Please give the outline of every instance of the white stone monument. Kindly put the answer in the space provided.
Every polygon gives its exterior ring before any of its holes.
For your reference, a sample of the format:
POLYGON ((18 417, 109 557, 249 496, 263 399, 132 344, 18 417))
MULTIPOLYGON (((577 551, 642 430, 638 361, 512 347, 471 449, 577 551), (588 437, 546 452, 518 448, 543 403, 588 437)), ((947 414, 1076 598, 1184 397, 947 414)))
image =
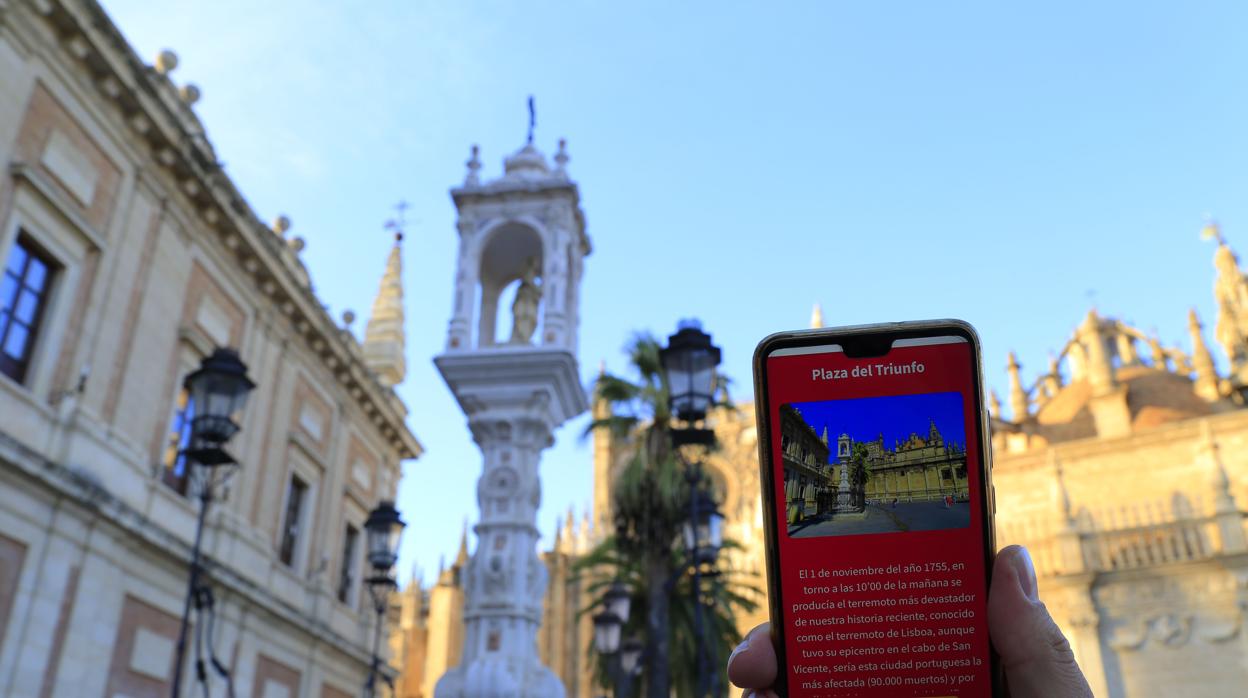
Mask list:
POLYGON ((458 212, 459 250, 453 309, 445 351, 434 362, 465 412, 472 435, 483 454, 483 471, 476 488, 481 520, 476 524, 477 547, 465 571, 464 643, 461 663, 438 680, 434 698, 563 698, 565 691, 558 677, 538 661, 537 638, 548 574, 535 552, 539 535, 535 523, 541 496, 539 469, 541 451, 553 443, 553 430, 589 407, 577 363, 578 293, 584 257, 591 251, 576 184, 565 173, 567 157, 562 140, 552 169, 529 137, 529 143, 505 160, 503 177, 482 183, 477 149, 474 145, 464 185, 451 191, 458 212), (519 281, 511 308, 498 308, 504 289, 519 281), (512 316, 510 333, 499 331, 499 310, 512 316))

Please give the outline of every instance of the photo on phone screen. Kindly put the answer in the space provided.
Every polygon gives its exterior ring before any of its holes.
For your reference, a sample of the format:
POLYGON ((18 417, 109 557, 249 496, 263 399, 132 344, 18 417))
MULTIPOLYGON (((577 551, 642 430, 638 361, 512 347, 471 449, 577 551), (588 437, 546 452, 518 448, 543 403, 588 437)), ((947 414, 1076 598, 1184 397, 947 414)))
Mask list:
POLYGON ((878 355, 854 358, 839 343, 787 345, 782 341, 759 352, 768 438, 763 463, 768 516, 770 600, 788 696, 992 696, 992 666, 986 619, 987 580, 991 550, 991 508, 982 450, 977 351, 969 329, 936 336, 905 337, 890 341, 878 355))
POLYGON ((965 528, 970 524, 969 489, 966 479, 965 432, 961 394, 954 392, 810 402, 780 405, 785 497, 789 503, 787 534, 793 538, 965 528))

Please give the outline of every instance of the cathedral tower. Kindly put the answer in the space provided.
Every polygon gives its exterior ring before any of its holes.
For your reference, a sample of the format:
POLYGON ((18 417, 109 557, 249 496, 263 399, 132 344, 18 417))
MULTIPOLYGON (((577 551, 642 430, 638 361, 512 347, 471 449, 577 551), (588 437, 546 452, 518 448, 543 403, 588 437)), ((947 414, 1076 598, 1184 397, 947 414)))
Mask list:
POLYGON ((567 175, 565 144, 561 141, 552 168, 533 144, 531 131, 527 145, 504 160, 504 175, 482 183, 478 150, 474 145, 463 185, 450 191, 458 212, 459 251, 452 313, 445 350, 434 362, 459 403, 485 462, 476 489, 481 518, 474 528, 478 543, 463 572, 464 632, 461 662, 437 682, 435 698, 563 698, 562 682, 539 661, 536 638, 542 614, 548 572, 536 555, 536 514, 541 498, 539 467, 541 451, 553 443, 553 430, 588 408, 576 357, 580 282, 584 257, 591 251, 577 186, 567 175), (511 296, 510 329, 501 331, 500 302, 511 296))

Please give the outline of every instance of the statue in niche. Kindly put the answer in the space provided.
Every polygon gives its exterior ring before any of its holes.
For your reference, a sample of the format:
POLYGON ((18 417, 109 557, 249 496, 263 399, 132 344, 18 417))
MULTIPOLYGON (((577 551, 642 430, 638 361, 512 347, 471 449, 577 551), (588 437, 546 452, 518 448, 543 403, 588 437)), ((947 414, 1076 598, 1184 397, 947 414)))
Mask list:
POLYGON ((536 283, 538 272, 538 263, 536 259, 531 257, 527 261, 520 285, 516 292, 515 298, 512 305, 513 319, 512 331, 509 344, 530 344, 535 331, 538 319, 538 309, 542 294, 541 288, 536 283))

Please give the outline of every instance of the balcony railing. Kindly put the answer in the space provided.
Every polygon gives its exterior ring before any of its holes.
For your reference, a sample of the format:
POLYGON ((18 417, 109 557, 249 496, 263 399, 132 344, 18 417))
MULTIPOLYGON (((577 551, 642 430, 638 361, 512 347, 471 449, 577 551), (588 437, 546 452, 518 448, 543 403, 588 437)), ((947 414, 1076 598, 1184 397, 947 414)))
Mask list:
MULTIPOLYGON (((1146 502, 1128 506, 1079 511, 1068 524, 1056 516, 1036 516, 1012 521, 1004 518, 998 520, 998 545, 1021 544, 1029 549, 1039 576, 1050 576, 1083 572, 1110 572, 1208 560, 1222 555, 1220 519, 1202 500, 1179 495, 1168 501, 1146 502)), ((1232 515, 1234 523, 1242 526, 1243 519, 1241 513, 1232 515)))

